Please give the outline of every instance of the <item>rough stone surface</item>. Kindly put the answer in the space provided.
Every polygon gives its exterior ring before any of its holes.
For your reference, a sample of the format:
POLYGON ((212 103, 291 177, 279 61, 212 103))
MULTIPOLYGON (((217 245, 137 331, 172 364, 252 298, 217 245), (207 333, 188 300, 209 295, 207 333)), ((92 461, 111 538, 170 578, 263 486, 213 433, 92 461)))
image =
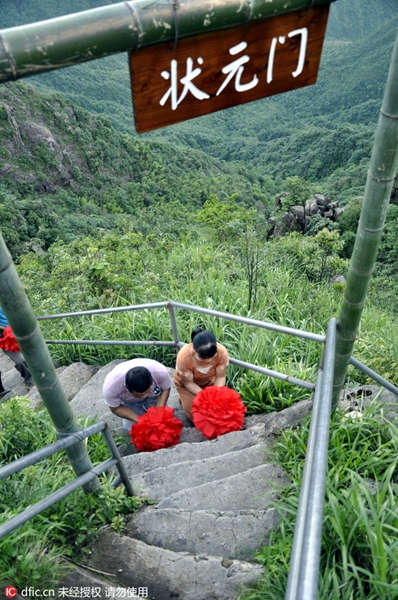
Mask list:
POLYGON ((195 428, 190 426, 191 427, 184 427, 181 432, 180 439, 180 443, 194 443, 206 441, 208 440, 203 436, 201 432, 195 428))
POLYGON ((30 122, 20 122, 20 128, 26 135, 34 144, 38 144, 43 142, 52 148, 58 145, 52 133, 45 127, 36 123, 30 122))
POLYGON ((133 478, 133 488, 136 495, 159 500, 166 498, 182 489, 191 488, 240 473, 264 463, 266 456, 265 451, 261 446, 257 445, 248 448, 218 456, 201 459, 191 456, 192 460, 169 465, 143 473, 135 474, 133 478))
POLYGON ((291 206, 287 212, 283 214, 281 218, 274 223, 273 237, 279 237, 294 231, 306 232, 310 226, 312 217, 319 215, 328 220, 336 222, 345 208, 338 208, 338 202, 331 202, 331 197, 319 194, 315 194, 312 198, 306 200, 304 207, 299 205, 291 206))
MULTIPOLYGON (((82 388, 92 377, 98 370, 98 367, 88 365, 78 362, 64 368, 57 369, 60 383, 65 393, 67 400, 71 401, 82 388)), ((28 396, 31 402, 32 408, 37 408, 42 401, 36 386, 33 387, 28 396)))
POLYGON ((281 521, 277 512, 273 507, 267 510, 251 510, 230 512, 210 511, 203 510, 197 511, 190 511, 182 509, 154 509, 150 507, 138 513, 129 524, 129 535, 148 544, 169 549, 176 552, 188 552, 196 554, 204 553, 222 556, 229 558, 248 559, 252 558, 254 553, 265 543, 267 534, 281 521))
POLYGON ((236 451, 256 444, 263 439, 264 426, 261 424, 246 431, 233 432, 204 443, 181 443, 173 447, 149 453, 140 453, 124 457, 124 463, 131 477, 135 474, 177 463, 188 460, 191 457, 199 460, 211 456, 218 456, 230 452, 236 451))
POLYGON ((14 368, 14 363, 1 349, 0 351, 0 370, 2 374, 2 376, 7 372, 14 368))
POLYGON ((12 363, 12 368, 5 372, 1 371, 1 376, 3 385, 6 390, 11 390, 24 384, 24 380, 21 376, 19 372, 14 368, 14 363, 12 363))
POLYGON ((319 213, 320 212, 316 200, 312 198, 306 201, 305 210, 305 214, 309 216, 313 216, 319 213))
POLYGON ((252 509, 266 509, 272 501, 276 499, 279 490, 290 482, 284 471, 279 466, 264 464, 239 474, 191 488, 180 491, 163 500, 158 504, 158 508, 177 508, 184 507, 189 510, 215 510, 228 511, 252 509))
MULTIPOLYGON (((68 589, 73 588, 84 589, 87 594, 83 597, 92 598, 99 598, 103 599, 108 598, 122 597, 121 594, 124 589, 119 587, 118 597, 116 590, 118 586, 115 582, 116 574, 110 573, 106 570, 101 574, 78 567, 66 561, 64 564, 65 569, 65 573, 57 586, 58 589, 63 587, 68 589)), ((127 590, 126 593, 125 597, 127 598, 127 590)))
POLYGON ((335 217, 336 222, 344 211, 344 208, 343 208, 339 207, 341 208, 336 208, 334 211, 335 217))
POLYGON ((305 217, 304 211, 304 207, 300 205, 296 205, 296 206, 289 207, 291 212, 300 224, 304 224, 304 215, 305 217))
POLYGON ((116 365, 123 361, 118 359, 101 368, 81 389, 74 397, 70 403, 76 416, 85 416, 106 421, 112 430, 120 430, 122 423, 121 419, 112 413, 109 408, 105 403, 102 396, 102 388, 105 377, 116 365))
POLYGON ((12 390, 11 394, 6 398, 18 395, 24 395, 15 393, 14 389, 22 385, 23 387, 24 381, 19 372, 15 368, 14 362, 0 349, 0 370, 2 383, 5 390, 12 390))
POLYGON ((264 423, 264 434, 269 440, 269 444, 272 444, 271 439, 281 431, 299 425, 310 412, 312 407, 312 400, 304 400, 294 404, 290 407, 278 412, 248 416, 245 420, 245 427, 249 428, 256 424, 264 423))
POLYGON ((336 275, 328 282, 331 284, 337 284, 342 285, 346 283, 346 278, 342 275, 336 275))
POLYGON ((344 412, 354 410, 363 413, 375 399, 378 396, 377 400, 383 408, 383 414, 386 419, 398 425, 398 396, 386 389, 379 386, 371 385, 363 385, 352 388, 345 388, 342 392, 340 396, 339 408, 344 412))
POLYGON ((324 196, 320 194, 316 194, 313 196, 316 201, 318 205, 323 206, 328 206, 329 202, 329 200, 324 196))
POLYGON ((100 535, 90 560, 92 567, 117 573, 118 581, 126 587, 148 587, 148 597, 158 600, 236 600, 242 586, 252 584, 263 574, 263 568, 257 564, 202 554, 196 555, 185 553, 177 553, 113 533, 106 532, 100 535))

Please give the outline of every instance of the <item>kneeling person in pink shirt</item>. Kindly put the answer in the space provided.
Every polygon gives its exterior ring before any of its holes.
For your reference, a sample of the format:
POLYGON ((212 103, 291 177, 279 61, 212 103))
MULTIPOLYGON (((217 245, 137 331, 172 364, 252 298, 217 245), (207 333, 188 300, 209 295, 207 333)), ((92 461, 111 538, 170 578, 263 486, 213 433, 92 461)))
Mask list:
POLYGON ((138 421, 138 417, 143 414, 152 406, 165 406, 169 397, 172 381, 165 366, 154 360, 137 358, 119 364, 106 376, 103 387, 103 395, 106 403, 112 412, 123 419, 123 427, 130 432, 132 424, 138 421))

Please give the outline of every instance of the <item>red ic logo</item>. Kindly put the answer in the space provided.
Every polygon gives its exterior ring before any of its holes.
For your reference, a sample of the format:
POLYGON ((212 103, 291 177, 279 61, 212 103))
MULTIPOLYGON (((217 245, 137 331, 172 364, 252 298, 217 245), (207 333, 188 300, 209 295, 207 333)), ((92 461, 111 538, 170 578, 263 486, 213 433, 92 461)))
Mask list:
POLYGON ((4 591, 5 591, 5 596, 8 598, 15 598, 15 597, 17 594, 17 590, 14 586, 10 585, 11 586, 7 586, 4 591))

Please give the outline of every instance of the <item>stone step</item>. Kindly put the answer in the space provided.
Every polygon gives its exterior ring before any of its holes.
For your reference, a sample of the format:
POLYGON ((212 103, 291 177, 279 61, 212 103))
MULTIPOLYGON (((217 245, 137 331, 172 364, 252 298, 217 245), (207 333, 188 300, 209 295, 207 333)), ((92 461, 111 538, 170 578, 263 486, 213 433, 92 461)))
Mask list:
POLYGON ((243 586, 252 585, 263 573, 263 569, 259 564, 202 554, 179 553, 147 544, 141 541, 110 532, 102 532, 93 547, 90 562, 90 566, 102 571, 117 573, 118 582, 126 588, 148 588, 148 598, 159 600, 236 600, 243 586))
POLYGON ((59 596, 68 598, 72 597, 97 598, 103 599, 108 598, 139 598, 138 594, 138 590, 129 590, 118 584, 117 579, 117 573, 111 573, 108 571, 90 570, 76 565, 68 561, 64 561, 63 566, 65 570, 61 580, 57 585, 57 591, 59 596))
POLYGON ((190 510, 216 510, 225 511, 265 509, 276 499, 281 488, 288 485, 290 481, 283 469, 278 466, 265 464, 235 475, 191 488, 180 491, 162 500, 156 507, 160 508, 184 508, 190 510))
POLYGON ((15 368, 15 364, 7 355, 0 351, 0 369, 3 386, 6 390, 12 390, 17 387, 24 385, 24 379, 20 374, 15 368))
POLYGON ((1 349, 0 352, 0 371, 3 377, 6 373, 14 368, 14 363, 1 349))
POLYGON ((111 412, 109 408, 105 403, 102 394, 102 388, 106 376, 115 366, 124 361, 120 359, 116 359, 98 370, 73 398, 70 403, 75 416, 89 417, 98 421, 105 420, 113 431, 119 432, 123 431, 122 424, 122 420, 111 412))
POLYGON ((173 447, 152 452, 135 454, 130 456, 124 457, 124 464, 130 475, 130 476, 173 464, 186 461, 188 456, 199 460, 213 456, 217 456, 232 451, 236 451, 261 443, 265 446, 263 434, 264 426, 260 424, 246 430, 229 433, 210 441, 191 443, 181 443, 173 447))
POLYGON ((235 559, 250 559, 254 552, 258 551, 266 541, 266 537, 270 530, 279 524, 280 518, 275 508, 263 510, 230 511, 226 512, 205 510, 191 511, 183 509, 163 509, 148 507, 135 515, 128 525, 129 535, 148 544, 168 549, 177 552, 188 552, 196 554, 204 553, 235 559))
POLYGON ((2 372, 2 381, 4 388, 11 391, 10 397, 21 396, 28 394, 33 384, 25 384, 24 379, 15 368, 10 370, 3 375, 2 372))
MULTIPOLYGON (((78 362, 65 367, 56 368, 60 383, 64 391, 68 401, 71 401, 93 376, 98 371, 98 367, 78 362)), ((40 405, 42 401, 35 385, 28 394, 31 404, 31 408, 35 409, 40 405)))
POLYGON ((228 477, 247 470, 264 463, 266 459, 265 449, 260 445, 256 445, 244 449, 206 458, 191 460, 195 456, 188 446, 186 456, 188 460, 153 469, 144 473, 137 473, 132 476, 133 490, 136 495, 142 497, 148 497, 154 500, 161 500, 181 490, 198 486, 202 484, 228 477))

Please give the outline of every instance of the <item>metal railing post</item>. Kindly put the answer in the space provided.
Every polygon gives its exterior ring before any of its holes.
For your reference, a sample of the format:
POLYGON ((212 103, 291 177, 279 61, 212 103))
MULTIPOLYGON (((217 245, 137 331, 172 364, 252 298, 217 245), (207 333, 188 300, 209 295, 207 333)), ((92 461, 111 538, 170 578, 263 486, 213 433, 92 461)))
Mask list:
POLYGON ((170 301, 168 304, 168 308, 170 317, 173 336, 175 343, 177 351, 178 351, 180 340, 177 324, 174 310, 173 305, 170 301))
POLYGON ((124 484, 128 496, 134 496, 132 485, 108 426, 105 420, 101 422, 91 425, 51 444, 18 459, 0 468, 0 481, 23 470, 28 467, 34 465, 58 452, 65 450, 79 443, 90 436, 100 432, 102 433, 112 456, 79 477, 13 517, 4 523, 0 525, 0 539, 49 507, 79 488, 85 486, 89 483, 98 479, 99 474, 113 467, 118 468, 119 476, 113 483, 113 487, 117 487, 120 483, 124 484))
MULTIPOLYGON (((107 423, 105 423, 105 426, 102 432, 109 449, 113 458, 117 459, 116 467, 119 473, 120 480, 124 485, 128 495, 130 496, 134 496, 133 488, 130 479, 123 463, 115 442, 112 436, 107 423)), ((120 482, 116 481, 115 486, 120 482)))
POLYGON ((329 322, 322 367, 318 375, 313 404, 313 410, 308 441, 307 450, 294 537, 288 582, 285 600, 317 600, 318 595, 317 590, 318 585, 324 499, 326 481, 329 429, 332 401, 334 367, 336 347, 336 319, 332 318, 329 322))
MULTIPOLYGON (((47 347, 40 330, 39 326, 3 238, 0 232, 0 304, 3 309, 17 340, 41 397, 49 413, 58 434, 61 438, 79 430, 80 428, 74 416, 68 401, 60 383, 47 347)), ((75 474, 79 476, 91 470, 93 467, 86 448, 82 441, 75 445, 65 449, 75 474)), ((93 478, 84 485, 85 492, 93 492, 99 490, 99 483, 98 478, 93 478)))

